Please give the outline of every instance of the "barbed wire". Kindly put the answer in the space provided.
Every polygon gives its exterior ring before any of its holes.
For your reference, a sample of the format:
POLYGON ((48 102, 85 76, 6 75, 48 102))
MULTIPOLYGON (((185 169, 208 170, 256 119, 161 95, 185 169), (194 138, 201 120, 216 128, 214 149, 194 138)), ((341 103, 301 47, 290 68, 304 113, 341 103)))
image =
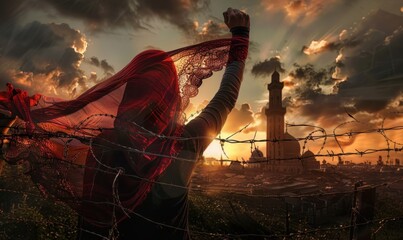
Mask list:
MULTIPOLYGON (((102 163, 102 161, 97 158, 94 153, 92 147, 89 148, 91 153, 97 162, 108 170, 98 169, 100 168, 94 168, 94 170, 101 171, 108 173, 112 173, 128 177, 132 177, 135 178, 152 183, 156 183, 167 186, 185 189, 189 191, 189 188, 185 186, 155 181, 137 176, 138 175, 124 173, 124 172, 121 168, 117 168, 111 167, 102 163)), ((359 154, 360 156, 367 154, 384 151, 388 151, 393 150, 391 149, 368 149, 363 152, 349 152, 334 154, 335 153, 315 155, 316 156, 336 156, 355 155, 359 154)), ((157 156, 168 157, 173 159, 193 162, 195 161, 191 159, 187 159, 171 156, 160 154, 156 155, 157 156)), ((244 161, 243 163, 251 164, 258 163, 269 163, 268 159, 259 161, 247 161, 249 162, 244 161)), ((136 150, 135 152, 139 153, 146 154, 154 155, 154 154, 143 151, 136 150)), ((233 160, 218 160, 216 161, 233 162, 233 160)), ((296 160, 293 158, 284 158, 283 160, 296 160)), ((403 147, 399 149, 393 149, 395 151, 402 151, 403 147)), ((85 168, 91 168, 87 166, 76 165, 85 168)), ((303 157, 298 158, 301 160, 311 156, 303 157)), ((70 162, 68 163, 73 165, 75 164, 70 162)), ((90 146, 92 145, 90 139, 90 146)), ((125 147, 124 145, 120 147, 125 147)), ((127 150, 131 150, 130 148, 127 150)))
MULTIPOLYGON (((317 153, 309 156, 300 156, 284 158, 241 161, 243 165, 254 164, 267 164, 279 161, 297 160, 301 161, 313 157, 336 157, 356 155, 361 156, 382 152, 388 152, 387 160, 389 160, 390 152, 403 152, 403 145, 387 136, 386 132, 403 130, 403 126, 394 126, 386 128, 383 121, 380 128, 371 128, 366 130, 337 133, 336 129, 347 124, 356 123, 356 121, 349 121, 339 125, 333 130, 333 134, 327 134, 325 129, 317 126, 305 124, 287 124, 288 127, 308 127, 315 128, 306 137, 291 139, 256 139, 256 133, 252 139, 242 140, 235 139, 234 136, 240 133, 249 127, 250 123, 227 137, 212 138, 207 136, 186 137, 178 136, 173 137, 154 133, 132 122, 138 130, 137 134, 154 137, 166 140, 184 141, 206 139, 219 141, 223 152, 228 157, 225 152, 224 144, 250 144, 252 151, 252 146, 260 142, 269 142, 276 143, 292 141, 303 141, 302 149, 303 153, 309 142, 322 139, 323 141, 317 153), (374 133, 378 133, 386 140, 387 148, 369 148, 365 150, 345 151, 339 142, 338 137, 349 137, 374 133), (328 138, 334 138, 340 149, 340 152, 329 151, 322 153, 325 149, 328 138), (394 143, 394 147, 392 149, 390 143, 394 143)), ((95 170, 115 174, 111 188, 113 198, 111 202, 102 203, 112 205, 112 213, 111 226, 107 237, 94 233, 104 239, 118 239, 119 233, 115 210, 119 209, 127 216, 134 215, 144 220, 160 226, 182 231, 189 230, 155 221, 123 206, 119 198, 118 186, 120 177, 132 177, 155 184, 159 184, 191 191, 202 192, 212 190, 208 188, 178 185, 145 178, 132 174, 125 173, 124 169, 110 166, 99 160, 93 150, 93 146, 104 147, 98 143, 94 143, 94 137, 99 137, 98 134, 106 130, 110 130, 114 128, 92 128, 85 125, 93 117, 100 117, 117 118, 109 114, 97 114, 88 117, 66 132, 49 132, 39 129, 28 135, 20 125, 8 127, 16 132, 9 134, 0 134, 2 144, 6 140, 12 143, 25 138, 32 140, 50 139, 54 138, 62 139, 64 147, 63 157, 67 160, 67 150, 71 141, 75 139, 89 146, 89 152, 98 164, 105 169, 97 168, 95 170)), ((328 192, 319 192, 308 194, 255 194, 225 189, 221 189, 220 193, 239 195, 258 198, 274 198, 278 199, 320 197, 354 193, 357 190, 328 192)), ((252 237, 289 237, 315 233, 322 231, 339 231, 348 228, 355 227, 360 224, 356 224, 336 228, 318 229, 279 235, 275 234, 271 235, 259 234, 243 234, 215 233, 204 231, 191 231, 192 234, 235 238, 252 237)), ((177 154, 173 155, 151 152, 130 147, 101 137, 102 141, 117 149, 133 153, 194 163, 195 159, 184 158, 177 154)), ((367 224, 377 222, 381 224, 373 234, 377 234, 387 222, 401 220, 403 216, 397 216, 368 221, 367 224)), ((0 188, 0 192, 7 192, 42 197, 38 194, 10 189, 0 188)), ((369 188, 377 188, 387 186, 403 180, 402 178, 369 186, 369 188)), ((213 161, 228 162, 233 162, 235 160, 223 159, 213 161)), ((76 165, 85 168, 90 166, 76 165)), ((98 204, 100 202, 92 202, 98 204)))
MULTIPOLYGON (((160 139, 164 139, 181 141, 198 140, 203 139, 216 140, 228 143, 272 142, 274 143, 279 142, 298 141, 313 140, 311 141, 332 137, 334 138, 346 136, 350 137, 361 134, 380 133, 384 133, 388 131, 396 131, 403 130, 403 126, 384 127, 384 120, 382 123, 381 127, 369 129, 361 131, 350 131, 337 134, 335 130, 336 129, 344 125, 351 123, 356 123, 356 121, 352 121, 344 122, 336 126, 332 133, 334 134, 327 134, 324 128, 318 126, 306 124, 292 124, 286 123, 286 127, 310 127, 319 129, 311 132, 305 137, 296 137, 292 139, 260 139, 256 140, 255 138, 242 140, 234 139, 232 137, 247 129, 252 124, 249 123, 227 137, 223 138, 218 137, 202 136, 182 137, 184 136, 168 136, 155 133, 134 122, 129 122, 122 120, 122 121, 133 125, 142 131, 135 132, 144 136, 152 136, 160 139), (324 133, 320 135, 313 135, 314 133, 319 131, 324 133)), ((98 133, 107 130, 117 130, 112 127, 108 128, 104 127, 82 127, 82 125, 90 119, 96 117, 107 117, 121 120, 112 114, 94 114, 77 123, 77 126, 72 127, 66 126, 62 126, 68 131, 70 130, 74 132, 71 135, 65 132, 61 132, 54 133, 43 130, 34 130, 31 134, 23 133, 6 134, 0 133, 0 139, 10 139, 14 136, 37 138, 52 138, 50 137, 78 138, 82 137, 81 141, 86 138, 75 134, 81 130, 86 130, 98 132, 98 133)), ((5 128, 19 130, 24 130, 24 127, 20 126, 0 126, 0 128, 5 128)), ((398 145, 403 145, 402 143, 390 139, 389 141, 398 145)))
MULTIPOLYGON (((354 131, 338 134, 334 134, 312 135, 318 131, 322 132, 324 130, 316 130, 310 133, 307 137, 301 138, 296 138, 297 141, 304 141, 303 150, 309 140, 314 141, 318 139, 325 139, 320 149, 317 154, 314 154, 314 157, 332 157, 357 155, 361 156, 381 152, 401 152, 403 149, 403 144, 400 148, 396 146, 401 144, 393 141, 395 145, 394 148, 389 147, 385 148, 377 149, 356 150, 355 152, 345 152, 335 153, 332 151, 327 151, 327 154, 319 154, 325 148, 326 138, 333 137, 350 136, 363 134, 376 133, 384 133, 388 131, 398 131, 403 130, 403 126, 393 126, 395 127, 373 129, 362 131, 354 131)), ((16 138, 24 138, 24 137, 40 139, 58 138, 73 139, 77 139, 81 141, 90 143, 91 145, 92 138, 87 138, 65 133, 52 133, 40 132, 33 135, 24 133, 9 135, 0 134, 0 138, 3 142, 6 139, 12 142, 16 138)), ((274 139, 270 140, 266 139, 255 139, 239 140, 219 137, 214 139, 219 141, 223 149, 224 147, 224 143, 238 144, 243 143, 254 144, 260 142, 281 142, 296 141, 292 139, 274 139)), ((194 162, 194 159, 187 159, 179 157, 149 152, 129 147, 109 140, 105 138, 102 139, 117 147, 125 149, 125 150, 142 154, 146 154, 152 156, 168 158, 177 160, 194 162)), ((175 140, 184 141, 202 139, 211 139, 210 137, 202 136, 200 137, 190 137, 186 138, 176 137, 175 140)), ((294 160, 296 159, 301 160, 307 157, 303 156, 297 156, 299 157, 278 158, 270 160, 294 160)), ((269 162, 269 158, 268 160, 242 161, 244 163, 248 163, 248 164, 269 162)), ((169 137, 152 133, 153 136, 165 139, 169 137)), ((231 162, 234 160, 225 159, 215 161, 231 162)), ((237 132, 238 133, 247 128, 247 126, 246 126, 237 132)), ((306 125, 297 125, 293 124, 292 126, 308 126, 306 125)), ((150 132, 146 133, 150 135, 150 132)), ((99 131, 103 130, 97 129, 99 131)))

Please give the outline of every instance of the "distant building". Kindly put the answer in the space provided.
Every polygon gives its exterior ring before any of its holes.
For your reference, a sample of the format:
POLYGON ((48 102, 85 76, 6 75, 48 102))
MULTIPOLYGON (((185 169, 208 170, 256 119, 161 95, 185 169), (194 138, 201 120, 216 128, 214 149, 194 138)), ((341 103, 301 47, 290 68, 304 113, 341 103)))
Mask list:
POLYGON ((252 164, 248 164, 248 167, 251 168, 260 168, 262 164, 266 163, 267 161, 267 160, 264 156, 263 152, 256 147, 254 147, 256 148, 252 151, 251 156, 249 160, 252 164))
POLYGON ((263 152, 260 150, 259 149, 257 146, 251 154, 250 160, 260 161, 265 160, 265 158, 263 152))
POLYGON ((280 82, 280 75, 276 70, 272 75, 271 82, 268 86, 269 96, 269 101, 266 107, 265 113, 267 118, 267 130, 266 135, 268 140, 266 144, 266 157, 264 157, 262 152, 256 148, 251 155, 250 161, 260 161, 260 167, 274 172, 295 173, 300 173, 307 170, 315 169, 319 169, 320 165, 319 161, 316 161, 314 154, 310 151, 305 152, 301 157, 299 142, 292 135, 284 131, 285 122, 284 120, 286 109, 282 104, 282 90, 284 86, 284 82, 280 82))
POLYGON ((312 151, 308 150, 303 154, 301 159, 302 163, 302 166, 304 170, 320 169, 320 162, 316 160, 314 153, 312 151))
POLYGON ((243 168, 243 166, 240 161, 231 161, 230 165, 229 166, 230 169, 235 170, 242 170, 243 168))

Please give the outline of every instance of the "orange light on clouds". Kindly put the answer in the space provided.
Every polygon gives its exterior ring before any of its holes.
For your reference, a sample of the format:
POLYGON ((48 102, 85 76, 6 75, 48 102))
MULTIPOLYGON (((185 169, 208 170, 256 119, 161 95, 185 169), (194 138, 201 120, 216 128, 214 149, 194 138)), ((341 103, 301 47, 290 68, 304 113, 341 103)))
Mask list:
POLYGON ((306 55, 310 55, 319 53, 323 51, 328 46, 328 42, 325 40, 322 40, 318 41, 312 41, 309 46, 304 49, 303 51, 306 55))
POLYGON ((53 79, 56 76, 60 75, 62 73, 58 70, 55 70, 49 74, 37 74, 35 75, 31 72, 24 72, 20 71, 10 70, 9 73, 13 81, 12 82, 23 86, 29 90, 28 92, 29 94, 40 93, 44 95, 51 96, 56 96, 65 98, 69 98, 70 94, 69 89, 58 89, 57 84, 53 79))
POLYGON ((325 2, 322 0, 309 0, 311 1, 305 0, 296 1, 288 0, 290 1, 278 0, 262 0, 261 4, 266 11, 271 11, 275 12, 278 11, 282 11, 285 15, 287 20, 292 23, 298 22, 301 25, 310 23, 316 19, 323 11, 323 9, 330 7, 334 3, 338 1, 333 0, 329 0, 325 2))
MULTIPOLYGON (((295 86, 296 84, 295 80, 294 82, 293 79, 289 76, 285 77, 282 81, 283 82, 285 87, 287 88, 291 88, 295 86)), ((282 91, 285 92, 287 91, 282 91)))
MULTIPOLYGON (((81 36, 79 40, 75 41, 74 42, 72 46, 73 49, 77 52, 83 54, 86 52, 88 46, 88 42, 86 38, 84 37, 86 36, 81 36)), ((79 33, 80 33, 80 31, 76 31, 79 33)))

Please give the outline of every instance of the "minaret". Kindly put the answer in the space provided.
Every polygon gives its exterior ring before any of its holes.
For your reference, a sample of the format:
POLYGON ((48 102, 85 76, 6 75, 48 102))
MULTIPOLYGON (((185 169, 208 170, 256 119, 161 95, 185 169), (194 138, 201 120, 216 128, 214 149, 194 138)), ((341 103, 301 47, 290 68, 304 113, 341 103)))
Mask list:
POLYGON ((268 84, 269 96, 269 102, 266 108, 267 124, 267 139, 269 140, 266 144, 266 155, 268 160, 283 159, 284 157, 284 148, 282 142, 272 142, 276 140, 284 139, 284 117, 287 109, 282 106, 282 90, 284 86, 284 82, 280 82, 280 77, 279 72, 275 71, 272 75, 271 83, 268 84))

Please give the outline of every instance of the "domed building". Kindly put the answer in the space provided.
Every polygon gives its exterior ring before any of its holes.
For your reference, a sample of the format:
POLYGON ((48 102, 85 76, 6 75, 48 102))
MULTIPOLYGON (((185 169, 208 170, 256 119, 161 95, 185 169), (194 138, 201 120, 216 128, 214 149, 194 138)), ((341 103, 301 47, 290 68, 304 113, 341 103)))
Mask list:
POLYGON ((300 149, 300 145, 297 139, 287 132, 285 132, 283 137, 284 141, 283 143, 284 149, 284 158, 287 159, 292 159, 297 157, 297 159, 300 155, 301 150, 300 149))
POLYGON ((259 159, 264 158, 264 155, 262 151, 257 147, 257 149, 256 147, 252 153, 251 152, 251 157, 250 159, 258 160, 259 159))
POLYGON ((265 158, 263 153, 258 147, 254 147, 256 148, 251 152, 251 157, 249 158, 249 162, 254 164, 248 164, 248 167, 251 168, 260 168, 260 165, 266 162, 266 158, 265 158), (256 164, 259 163, 261 164, 256 164))
POLYGON ((257 150, 263 154, 260 150, 256 149, 252 152, 251 161, 255 161, 258 159, 262 162, 259 166, 273 172, 294 173, 300 173, 306 170, 313 169, 319 169, 319 163, 315 158, 314 154, 310 151, 306 152, 302 157, 301 152, 300 145, 297 139, 287 132, 284 131, 285 122, 284 120, 286 109, 282 104, 282 90, 284 86, 284 83, 280 81, 280 74, 275 70, 271 78, 271 82, 268 86, 269 96, 269 101, 266 107, 265 113, 267 118, 267 128, 266 157, 260 155, 257 150), (308 155, 309 160, 302 160, 308 155), (262 161, 263 158, 266 161, 262 161))
POLYGON ((301 159, 303 167, 304 170, 319 169, 320 167, 320 162, 316 160, 314 153, 312 151, 308 150, 302 155, 301 159))

